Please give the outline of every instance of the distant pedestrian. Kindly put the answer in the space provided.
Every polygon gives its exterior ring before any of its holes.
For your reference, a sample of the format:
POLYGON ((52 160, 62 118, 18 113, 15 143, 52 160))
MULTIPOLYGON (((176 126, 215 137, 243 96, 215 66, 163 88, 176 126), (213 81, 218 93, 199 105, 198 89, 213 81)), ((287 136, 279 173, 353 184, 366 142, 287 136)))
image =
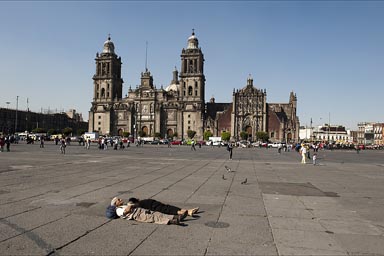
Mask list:
POLYGON ((300 149, 301 154, 302 158, 301 162, 302 164, 306 164, 306 155, 307 151, 305 145, 303 144, 300 149))
POLYGON ((40 148, 44 148, 44 138, 42 135, 40 138, 40 148))
POLYGON ((8 135, 6 138, 5 136, 5 141, 7 152, 10 152, 10 139, 8 135))
POLYGON ((231 142, 228 142, 227 147, 227 151, 229 151, 229 160, 232 160, 233 146, 231 142))
POLYGON ((4 150, 5 141, 4 137, 0 137, 0 151, 3 152, 4 150))
POLYGON ((315 152, 313 155, 313 165, 317 165, 317 155, 315 152))
POLYGON ((191 142, 191 150, 197 151, 196 150, 195 146, 195 142, 193 139, 191 142))
POLYGON ((278 146, 278 153, 281 154, 282 146, 281 142, 278 146))
POLYGON ((60 142, 60 148, 61 154, 65 154, 66 142, 66 141, 63 137, 60 142))

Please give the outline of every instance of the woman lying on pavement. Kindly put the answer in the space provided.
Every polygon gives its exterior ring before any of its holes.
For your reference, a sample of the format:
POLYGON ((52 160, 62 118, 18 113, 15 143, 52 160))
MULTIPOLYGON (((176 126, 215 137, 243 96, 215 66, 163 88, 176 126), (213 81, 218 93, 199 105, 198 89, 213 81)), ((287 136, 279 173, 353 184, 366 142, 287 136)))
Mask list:
POLYGON ((138 207, 139 207, 153 211, 157 211, 162 213, 176 215, 183 215, 186 211, 189 216, 193 216, 194 214, 198 212, 199 208, 186 209, 182 209, 178 207, 172 205, 164 204, 156 200, 152 199, 146 199, 140 200, 136 198, 130 198, 128 202, 128 204, 132 204, 138 207))

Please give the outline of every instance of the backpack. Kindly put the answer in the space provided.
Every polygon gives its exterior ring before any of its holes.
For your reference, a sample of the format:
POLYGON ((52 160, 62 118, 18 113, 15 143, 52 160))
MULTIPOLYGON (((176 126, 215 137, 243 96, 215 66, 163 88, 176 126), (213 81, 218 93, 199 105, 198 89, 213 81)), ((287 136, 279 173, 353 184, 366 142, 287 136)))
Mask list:
POLYGON ((227 146, 227 151, 230 151, 230 147, 228 143, 227 146))
POLYGON ((106 209, 106 217, 110 219, 114 219, 118 218, 118 215, 116 213, 116 206, 109 205, 106 209))

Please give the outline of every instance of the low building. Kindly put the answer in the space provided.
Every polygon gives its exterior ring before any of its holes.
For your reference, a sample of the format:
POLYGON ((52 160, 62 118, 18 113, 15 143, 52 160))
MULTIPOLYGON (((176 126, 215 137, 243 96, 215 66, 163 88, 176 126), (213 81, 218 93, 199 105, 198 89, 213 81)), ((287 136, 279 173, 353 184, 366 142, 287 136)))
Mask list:
POLYGON ((88 123, 86 122, 80 121, 76 118, 71 118, 65 113, 40 113, 20 110, 0 108, 0 131, 4 134, 12 134, 27 131, 31 132, 34 128, 42 128, 46 130, 53 129, 60 131, 67 127, 71 128, 76 135, 79 131, 86 131, 88 127, 88 123))
POLYGON ((384 135, 384 131, 383 126, 384 128, 384 123, 375 123, 374 125, 373 123, 374 140, 374 144, 377 145, 384 145, 384 139, 383 141, 384 135))

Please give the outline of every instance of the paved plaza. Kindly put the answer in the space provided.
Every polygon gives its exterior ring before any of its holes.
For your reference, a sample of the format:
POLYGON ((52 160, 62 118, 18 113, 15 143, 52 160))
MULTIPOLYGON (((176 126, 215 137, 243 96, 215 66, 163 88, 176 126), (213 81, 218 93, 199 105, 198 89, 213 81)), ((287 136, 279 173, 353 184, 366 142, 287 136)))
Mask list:
POLYGON ((204 146, 193 151, 187 146, 145 145, 141 147, 130 147, 123 150, 99 150, 94 144, 88 151, 76 143, 67 147, 66 155, 60 154, 59 147, 48 141, 45 146, 20 144, 11 146, 11 152, 0 152, 0 255, 384 255, 384 151, 361 151, 359 155, 354 151, 322 151, 318 153, 319 165, 313 166, 311 159, 305 164, 300 164, 301 158, 297 152, 283 152, 279 155, 276 149, 238 148, 233 149, 233 160, 229 160, 228 153, 225 148, 204 146), (150 224, 121 219, 110 220, 105 217, 105 209, 114 195, 126 199, 130 197, 151 198, 181 207, 201 207, 196 217, 187 217, 184 226, 150 224), (231 172, 226 171, 225 165, 230 168, 231 172))

